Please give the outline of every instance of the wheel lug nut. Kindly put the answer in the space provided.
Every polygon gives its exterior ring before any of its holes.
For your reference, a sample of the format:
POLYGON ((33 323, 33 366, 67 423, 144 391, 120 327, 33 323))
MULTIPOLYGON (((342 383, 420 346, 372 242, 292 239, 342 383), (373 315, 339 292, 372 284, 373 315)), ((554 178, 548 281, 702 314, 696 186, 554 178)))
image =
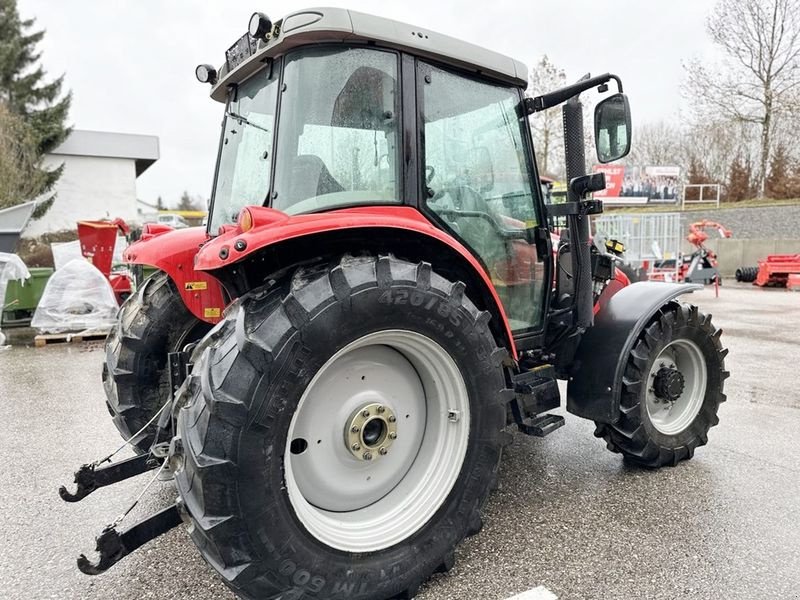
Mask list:
POLYGON ((354 433, 354 434, 359 432, 360 431, 359 427, 355 426, 354 425, 351 429, 351 432, 354 433))
POLYGON ((364 411, 363 409, 362 413, 361 413, 363 417, 369 417, 370 415, 370 411, 366 409, 364 411))
POLYGON ((351 446, 354 451, 357 451, 361 449, 361 448, 360 444, 356 443, 355 443, 351 446))
POLYGON ((397 438, 397 436, 396 432, 390 432, 388 435, 389 438, 393 440, 397 438))
POLYGON ((396 417, 394 415, 390 415, 388 418, 388 421, 392 423, 396 422, 396 417))
POLYGON ((382 455, 386 455, 388 451, 385 447, 383 447, 379 449, 379 454, 382 455))
POLYGON ((365 452, 363 455, 364 460, 368 460, 366 461, 372 460, 373 457, 371 453, 369 452, 365 452))
POLYGON ((386 409, 382 406, 378 406, 376 409, 377 412, 379 413, 383 413, 385 410, 386 409))

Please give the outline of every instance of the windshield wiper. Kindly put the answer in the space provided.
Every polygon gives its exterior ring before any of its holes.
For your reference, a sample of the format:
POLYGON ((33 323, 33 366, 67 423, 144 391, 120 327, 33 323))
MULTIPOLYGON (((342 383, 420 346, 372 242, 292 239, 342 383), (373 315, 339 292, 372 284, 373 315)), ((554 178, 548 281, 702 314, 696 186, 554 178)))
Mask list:
POLYGON ((271 131, 264 127, 254 123, 250 121, 245 117, 237 113, 230 111, 226 112, 226 116, 234 119, 240 124, 248 125, 265 132, 269 133, 271 131))

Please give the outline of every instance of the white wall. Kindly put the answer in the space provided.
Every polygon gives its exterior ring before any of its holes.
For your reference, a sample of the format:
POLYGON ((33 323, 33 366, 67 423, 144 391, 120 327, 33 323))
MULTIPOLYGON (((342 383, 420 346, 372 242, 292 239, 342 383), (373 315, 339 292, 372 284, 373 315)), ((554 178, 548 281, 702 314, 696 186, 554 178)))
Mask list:
POLYGON ((55 186, 56 198, 52 206, 42 218, 35 221, 31 221, 23 233, 23 237, 35 237, 44 233, 68 229, 75 230, 77 220, 91 220, 120 217, 130 222, 137 221, 136 187, 135 164, 133 159, 66 155, 47 155, 44 160, 44 165, 50 169, 63 162, 65 166, 61 177, 55 186))

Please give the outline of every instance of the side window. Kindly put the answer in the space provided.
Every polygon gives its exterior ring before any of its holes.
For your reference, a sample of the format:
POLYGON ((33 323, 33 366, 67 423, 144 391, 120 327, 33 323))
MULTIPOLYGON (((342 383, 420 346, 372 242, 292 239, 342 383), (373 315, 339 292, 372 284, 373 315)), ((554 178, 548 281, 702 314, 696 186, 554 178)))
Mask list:
POLYGON ((481 82, 422 63, 423 77, 422 100, 425 179, 427 188, 427 206, 451 232, 478 255, 493 281, 514 329, 518 331, 538 327, 541 323, 544 290, 542 265, 538 262, 534 247, 526 242, 521 234, 527 228, 538 225, 521 123, 514 110, 521 98, 517 89, 481 82))

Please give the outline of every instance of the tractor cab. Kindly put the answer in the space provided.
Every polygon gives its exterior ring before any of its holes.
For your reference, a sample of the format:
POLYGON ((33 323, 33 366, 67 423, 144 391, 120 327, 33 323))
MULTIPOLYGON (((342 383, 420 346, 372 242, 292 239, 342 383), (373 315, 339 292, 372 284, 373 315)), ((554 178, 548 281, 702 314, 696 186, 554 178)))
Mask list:
MULTIPOLYGON (((500 298, 515 337, 542 332, 553 266, 542 189, 534 158, 527 116, 532 109, 524 94, 528 76, 523 64, 489 50, 437 34, 351 11, 324 9, 299 12, 273 24, 264 14, 255 13, 249 32, 229 50, 220 72, 205 64, 197 68, 198 78, 212 84, 212 97, 226 104, 208 231, 213 237, 223 225, 235 223, 245 206, 266 206, 292 216, 363 207, 411 206, 433 225, 446 232, 478 260, 500 298), (338 31, 344 22, 350 31, 338 31)), ((611 141, 606 134, 605 159, 611 158, 611 141)))

